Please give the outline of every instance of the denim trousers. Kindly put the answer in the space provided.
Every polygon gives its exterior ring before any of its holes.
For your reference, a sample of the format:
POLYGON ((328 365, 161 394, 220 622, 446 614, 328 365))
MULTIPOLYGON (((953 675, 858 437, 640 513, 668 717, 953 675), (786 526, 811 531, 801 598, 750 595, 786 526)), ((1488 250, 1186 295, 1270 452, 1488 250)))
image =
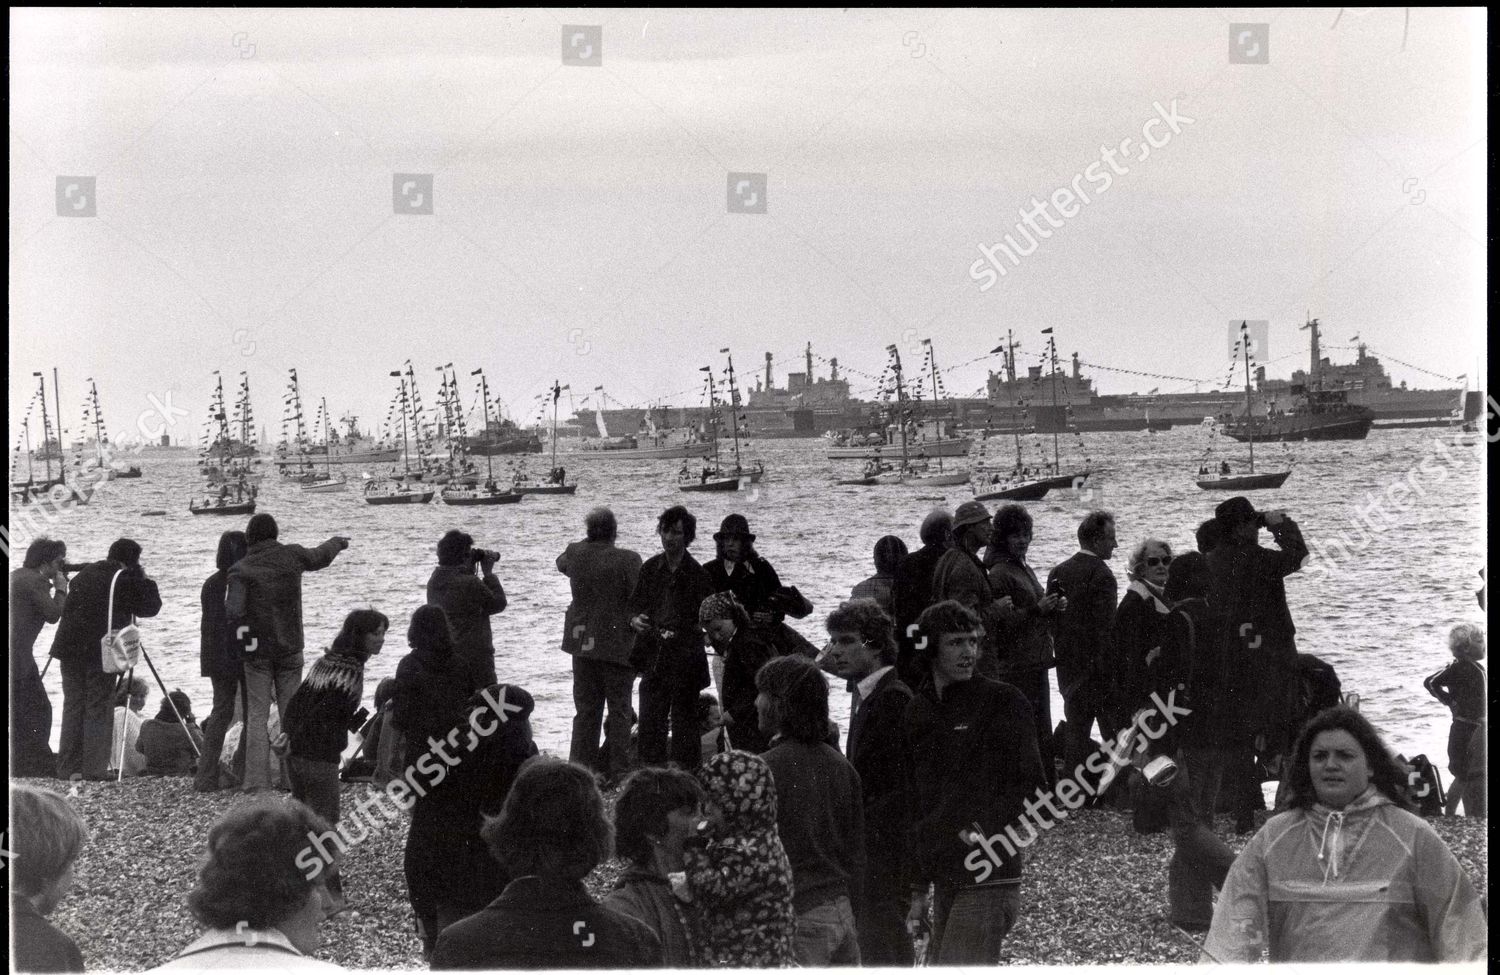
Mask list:
POLYGON ((60 664, 63 692, 63 709, 57 774, 65 779, 76 773, 91 777, 104 777, 110 763, 113 734, 113 699, 119 675, 104 673, 95 661, 78 661, 62 660, 60 664))
POLYGON ((246 790, 269 787, 269 740, 267 732, 270 705, 273 694, 279 714, 283 713, 301 682, 304 658, 301 651, 272 660, 246 660, 244 670, 247 704, 243 735, 245 769, 244 786, 246 790))
POLYGON ((1168 872, 1169 919, 1175 924, 1190 926, 1207 925, 1213 918, 1213 889, 1221 886, 1235 858, 1234 852, 1213 831, 1214 814, 1223 773, 1231 757, 1229 750, 1214 748, 1182 748, 1176 758, 1178 772, 1171 785, 1170 823, 1174 849, 1168 872))
POLYGON ((795 943, 796 959, 800 967, 858 967, 861 963, 861 955, 853 910, 848 896, 841 896, 833 900, 799 913, 796 918, 795 943))
POLYGON ((928 959, 928 965, 999 965, 1004 939, 1020 915, 1020 883, 957 887, 936 884, 935 924, 928 959))

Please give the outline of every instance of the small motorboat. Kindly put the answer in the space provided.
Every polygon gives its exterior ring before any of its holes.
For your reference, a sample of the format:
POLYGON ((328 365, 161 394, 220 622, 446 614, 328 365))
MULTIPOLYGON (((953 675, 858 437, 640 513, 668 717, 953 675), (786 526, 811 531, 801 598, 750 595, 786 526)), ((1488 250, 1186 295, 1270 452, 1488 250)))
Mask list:
POLYGON ((190 513, 194 515, 220 515, 235 516, 250 515, 255 513, 256 503, 254 499, 240 502, 229 502, 222 499, 204 500, 201 504, 196 501, 190 501, 190 513))
POLYGON ((521 494, 556 495, 573 495, 577 489, 577 483, 567 483, 565 470, 561 467, 555 466, 550 470, 546 481, 533 481, 523 468, 515 474, 512 490, 521 494))
POLYGON ((435 493, 432 488, 419 485, 407 480, 370 480, 364 487, 364 502, 373 505, 424 504, 430 503, 435 493))
POLYGON ((1249 473, 1238 475, 1222 475, 1218 477, 1200 478, 1194 483, 1202 490, 1245 490, 1272 489, 1281 487, 1290 475, 1291 470, 1276 472, 1249 473))
POLYGON ((346 477, 340 476, 335 478, 326 478, 302 483, 299 489, 304 493, 335 493, 347 490, 348 482, 346 477))
POLYGON ((740 490, 743 484, 751 484, 750 475, 726 475, 721 472, 710 473, 710 469, 706 469, 697 479, 691 476, 679 477, 679 489, 688 492, 719 492, 740 490))
POLYGON ((1009 501, 1026 501, 1039 500, 1047 495, 1050 489, 1047 483, 1040 481, 1012 480, 1004 480, 988 485, 979 485, 975 487, 975 500, 982 501, 1002 500, 1009 501))

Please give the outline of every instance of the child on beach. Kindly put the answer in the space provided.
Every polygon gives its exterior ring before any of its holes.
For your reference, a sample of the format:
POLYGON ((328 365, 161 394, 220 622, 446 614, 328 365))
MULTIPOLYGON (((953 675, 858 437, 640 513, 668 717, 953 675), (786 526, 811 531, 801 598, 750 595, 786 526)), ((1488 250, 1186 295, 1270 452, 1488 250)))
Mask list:
POLYGON ((761 757, 742 751, 729 751, 713 755, 696 772, 704 791, 707 821, 683 844, 687 883, 703 939, 702 950, 705 963, 711 967, 759 968, 794 966, 795 913, 793 908, 791 867, 779 837, 775 784, 769 767, 761 757))
POLYGON ((1447 667, 1425 679, 1424 688, 1450 709, 1453 717, 1448 746, 1449 768, 1454 780, 1447 796, 1446 815, 1456 815, 1459 802, 1462 798, 1466 816, 1486 817, 1487 757, 1486 750, 1486 672, 1478 662, 1485 657, 1485 640, 1482 627, 1466 623, 1454 626, 1449 635, 1449 647, 1454 659, 1447 667))
POLYGON ((11 820, 10 841, 12 855, 8 855, 10 897, 13 922, 11 937, 16 972, 84 972, 83 958, 75 943, 45 919, 58 905, 74 882, 73 868, 88 833, 83 820, 66 799, 54 792, 17 784, 10 789, 14 812, 11 820))

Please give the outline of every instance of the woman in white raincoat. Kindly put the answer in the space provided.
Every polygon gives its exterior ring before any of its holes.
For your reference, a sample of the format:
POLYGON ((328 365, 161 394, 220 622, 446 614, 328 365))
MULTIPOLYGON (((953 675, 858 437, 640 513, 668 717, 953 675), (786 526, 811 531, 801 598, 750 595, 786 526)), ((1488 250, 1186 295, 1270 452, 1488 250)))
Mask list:
POLYGON ((1341 706, 1322 711, 1306 725, 1296 745, 1288 811, 1272 817, 1235 859, 1217 903, 1202 960, 1224 962, 1458 962, 1483 960, 1487 949, 1486 923, 1474 885, 1449 849, 1426 822, 1406 809, 1405 777, 1370 723, 1352 709, 1341 706))

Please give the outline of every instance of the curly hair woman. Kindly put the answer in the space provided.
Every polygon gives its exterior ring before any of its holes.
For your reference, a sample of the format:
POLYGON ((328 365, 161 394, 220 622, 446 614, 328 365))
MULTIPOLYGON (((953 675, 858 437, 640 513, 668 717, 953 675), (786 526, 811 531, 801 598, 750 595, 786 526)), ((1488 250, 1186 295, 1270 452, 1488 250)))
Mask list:
POLYGON ((1295 746, 1289 786, 1289 810, 1271 818, 1240 854, 1226 878, 1204 949, 1206 960, 1247 963, 1267 956, 1271 962, 1458 962, 1483 960, 1487 947, 1486 924, 1474 886, 1450 850, 1426 822, 1406 809, 1405 776, 1369 722, 1352 709, 1340 705, 1316 715, 1305 727, 1295 746))

